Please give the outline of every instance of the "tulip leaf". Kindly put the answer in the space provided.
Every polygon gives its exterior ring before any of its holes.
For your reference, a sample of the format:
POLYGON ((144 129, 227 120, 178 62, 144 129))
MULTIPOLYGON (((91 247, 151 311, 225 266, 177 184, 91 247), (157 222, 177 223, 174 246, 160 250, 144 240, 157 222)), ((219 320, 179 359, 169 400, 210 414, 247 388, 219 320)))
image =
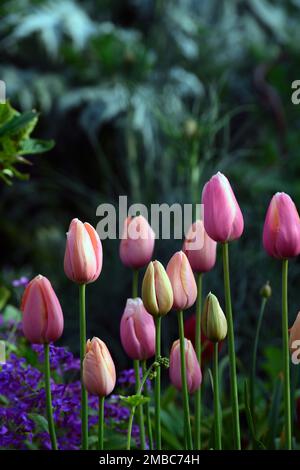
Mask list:
POLYGON ((266 449, 264 445, 256 436, 256 432, 255 428, 251 411, 250 402, 250 396, 248 384, 247 380, 245 380, 244 383, 244 391, 245 411, 246 417, 253 444, 253 448, 258 450, 262 450, 266 449))
POLYGON ((268 420, 268 428, 269 430, 267 436, 266 444, 267 448, 272 450, 276 448, 275 440, 277 432, 279 415, 280 415, 280 406, 282 398, 282 392, 283 386, 281 377, 279 376, 275 383, 275 384, 268 420))
POLYGON ((7 303, 8 299, 9 299, 11 294, 9 290, 4 286, 0 286, 0 310, 2 310, 5 306, 7 303))

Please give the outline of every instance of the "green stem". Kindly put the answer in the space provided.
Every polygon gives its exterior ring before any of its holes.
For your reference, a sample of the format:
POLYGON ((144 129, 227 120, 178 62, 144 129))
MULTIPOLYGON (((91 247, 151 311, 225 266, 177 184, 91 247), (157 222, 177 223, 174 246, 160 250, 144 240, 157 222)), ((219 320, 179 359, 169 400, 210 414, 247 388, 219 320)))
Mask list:
MULTIPOLYGON (((150 411, 150 404, 148 401, 145 405, 146 426, 148 435, 149 445, 149 450, 153 450, 153 442, 152 429, 150 411)), ((142 363, 142 372, 144 378, 147 369, 146 360, 143 360, 142 363)), ((147 385, 145 387, 144 393, 145 397, 149 397, 149 391, 147 385)))
POLYGON ((218 359, 218 343, 214 343, 213 364, 213 374, 214 396, 214 412, 215 424, 214 422, 215 428, 215 446, 216 450, 222 450, 221 433, 221 426, 220 405, 219 382, 218 359))
POLYGON ((236 364, 234 337, 233 317, 232 312, 230 282, 229 265, 228 242, 222 244, 223 256, 224 284, 225 296, 226 314, 228 325, 228 341, 229 357, 230 371, 231 393, 231 401, 233 421, 233 429, 234 445, 237 450, 241 449, 240 427, 239 416, 238 391, 237 383, 236 364))
MULTIPOLYGON (((141 447, 144 451, 146 447, 145 438, 144 416, 143 409, 143 405, 139 405, 138 408, 138 419, 139 425, 140 437, 141 447)), ((136 389, 136 393, 137 393, 140 387, 140 364, 139 360, 134 360, 135 382, 136 389)))
POLYGON ((45 375, 45 383, 46 401, 46 405, 48 424, 49 432, 51 441, 51 445, 53 450, 57 450, 57 444, 53 414, 50 379, 51 379, 50 365, 49 354, 49 344, 45 343, 44 346, 44 353, 45 375))
POLYGON ((81 376, 81 421, 82 443, 82 450, 88 450, 88 401, 87 392, 85 389, 83 382, 83 362, 86 350, 86 320, 85 297, 85 284, 81 284, 83 285, 79 285, 79 300, 80 322, 80 354, 81 376))
MULTIPOLYGON (((196 317, 195 340, 196 356, 201 368, 201 318, 202 296, 202 273, 197 273, 197 287, 198 291, 196 305, 196 317)), ((195 449, 200 451, 201 447, 201 387, 199 387, 195 394, 195 449)))
MULTIPOLYGON (((127 434, 127 441, 126 450, 130 450, 131 446, 131 438, 133 421, 136 408, 136 406, 131 407, 131 412, 129 418, 127 434)), ((156 360, 148 369, 143 376, 142 380, 136 394, 138 396, 140 396, 147 379, 155 364, 156 367, 156 360)), ((157 373, 160 369, 160 364, 157 369, 157 373)))
POLYGON ((99 415, 98 434, 98 446, 99 450, 103 450, 103 446, 104 430, 104 405, 105 397, 99 397, 99 415))
POLYGON ((256 369, 257 355, 259 338, 261 327, 262 322, 264 314, 265 308, 267 302, 267 298, 263 297, 262 299, 260 311, 257 326, 254 344, 252 362, 251 379, 250 383, 250 387, 251 411, 253 419, 254 419, 254 411, 255 405, 254 407, 255 399, 255 383, 256 369))
POLYGON ((139 271, 136 269, 133 270, 132 285, 132 297, 133 299, 138 297, 138 285, 139 271))
MULTIPOLYGON (((161 423, 160 418, 161 396, 161 371, 159 367, 156 373, 155 382, 155 391, 154 389, 155 397, 155 429, 156 449, 161 451, 161 423)), ((156 337, 156 343, 155 358, 157 362, 161 355, 161 317, 155 317, 156 337)))
POLYGON ((178 320, 179 332, 180 346, 181 368, 182 395, 184 411, 185 430, 187 445, 187 450, 192 450, 193 446, 192 445, 192 440, 190 420, 189 403, 189 399, 187 383, 186 372, 185 347, 184 329, 183 316, 183 310, 178 311, 178 320))
POLYGON ((292 447, 291 417, 291 407, 290 384, 290 375, 289 352, 288 320, 288 260, 283 260, 282 269, 282 328, 283 350, 283 358, 284 362, 283 366, 284 380, 284 412, 285 434, 285 438, 286 448, 291 451, 292 447))

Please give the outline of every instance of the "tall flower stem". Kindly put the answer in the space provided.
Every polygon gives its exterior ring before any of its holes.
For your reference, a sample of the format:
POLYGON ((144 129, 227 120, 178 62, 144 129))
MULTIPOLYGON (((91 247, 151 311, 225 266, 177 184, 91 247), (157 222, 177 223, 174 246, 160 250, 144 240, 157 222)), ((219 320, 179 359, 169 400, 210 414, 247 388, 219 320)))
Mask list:
MULTIPOLYGON (((126 450, 130 450, 131 446, 131 438, 133 421, 136 408, 136 406, 132 406, 129 418, 127 434, 127 439, 126 450)), ((147 380, 154 366, 157 368, 157 373, 160 369, 160 365, 157 366, 157 362, 155 361, 146 371, 143 375, 143 377, 138 390, 137 391, 136 396, 140 396, 147 380)))
MULTIPOLYGON (((138 419, 140 435, 141 450, 145 450, 146 447, 145 438, 144 415, 143 410, 143 405, 139 405, 138 408, 138 419)), ((136 392, 137 394, 140 387, 141 380, 140 382, 140 361, 138 360, 134 360, 135 382, 136 392)))
POLYGON ((83 362, 85 354, 86 346, 86 319, 85 296, 85 292, 86 288, 85 284, 81 284, 83 285, 79 285, 79 301, 80 323, 80 353, 81 387, 81 422, 82 444, 82 450, 88 450, 88 401, 87 392, 85 389, 83 382, 83 362))
MULTIPOLYGON (((148 401, 145 405, 145 411, 146 425, 149 443, 149 450, 153 450, 153 440, 152 429, 150 411, 150 405, 148 401)), ((142 360, 142 371, 143 377, 145 376, 147 369, 146 360, 142 360)), ((146 383, 144 393, 145 397, 149 397, 149 391, 146 383)))
POLYGON ((45 375, 45 382, 46 402, 46 406, 48 423, 51 445, 53 450, 57 450, 57 444, 53 414, 51 391, 51 386, 50 382, 51 376, 50 368, 49 349, 49 344, 45 343, 44 346, 44 353, 45 375))
MULTIPOLYGON (((138 420, 140 435, 141 447, 144 451, 146 446, 145 439, 144 416, 143 405, 138 405, 138 420)), ((133 270, 132 285, 132 298, 134 299, 138 297, 138 287, 139 271, 136 269, 133 270)), ((139 360, 134 360, 135 382, 135 389, 136 394, 140 386, 140 364, 139 360)))
MULTIPOLYGON (((154 389, 155 397, 155 431, 156 449, 161 451, 161 423, 160 418, 161 396, 161 372, 160 367, 156 370, 155 385, 155 391, 154 389)), ((157 362, 160 359, 161 353, 161 317, 155 317, 156 337, 155 358, 157 362)))
POLYGON ((230 371, 231 393, 231 401, 233 420, 233 429, 234 445, 237 450, 241 449, 240 427, 239 416, 238 391, 237 382, 235 349, 233 320, 231 298, 229 264, 228 243, 223 243, 222 247, 223 253, 224 288, 225 294, 226 315, 228 324, 228 339, 229 359, 230 371))
POLYGON ((178 322, 179 332, 180 346, 181 368, 182 395, 183 400, 184 416, 185 425, 184 427, 185 431, 185 435, 187 446, 187 450, 192 450, 193 446, 192 445, 192 438, 190 420, 189 403, 189 399, 187 383, 186 372, 185 347, 184 329, 183 316, 183 312, 181 309, 178 313, 178 322))
POLYGON ((251 374, 250 389, 251 411, 253 419, 254 417, 254 411, 255 405, 254 407, 255 399, 255 384, 256 368, 257 356, 259 337, 263 318, 266 304, 268 299, 264 296, 262 299, 260 311, 257 326, 254 344, 253 350, 251 374))
POLYGON ((99 450, 103 450, 103 446, 104 430, 104 405, 105 397, 99 397, 99 415, 98 434, 98 446, 99 450))
POLYGON ((290 375, 289 352, 288 320, 288 260, 283 260, 282 267, 282 328, 283 350, 283 357, 284 363, 283 367, 284 381, 284 412, 285 434, 285 443, 288 450, 292 449, 291 415, 291 406, 290 383, 290 375))
MULTIPOLYGON (((202 297, 202 274, 198 272, 196 281, 197 281, 197 289, 196 314, 195 342, 196 355, 198 362, 201 368, 201 319, 202 297)), ((195 450, 201 450, 201 387, 199 387, 195 394, 195 450)))
POLYGON ((220 405, 219 382, 218 357, 218 343, 214 343, 213 362, 213 375, 214 397, 214 416, 215 424, 214 422, 215 428, 215 450, 222 450, 221 435, 221 426, 220 405))

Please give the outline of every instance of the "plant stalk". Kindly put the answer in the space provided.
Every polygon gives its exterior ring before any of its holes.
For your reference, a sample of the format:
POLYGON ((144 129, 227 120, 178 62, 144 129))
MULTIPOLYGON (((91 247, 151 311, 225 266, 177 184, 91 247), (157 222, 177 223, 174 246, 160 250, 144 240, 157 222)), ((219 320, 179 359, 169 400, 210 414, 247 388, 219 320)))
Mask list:
POLYGON ((282 328, 283 350, 283 356, 284 364, 283 362, 284 385, 284 412, 285 434, 285 442, 287 450, 292 450, 291 409, 290 380, 289 346, 288 321, 288 260, 283 260, 282 267, 282 328))
POLYGON ((85 389, 83 381, 83 362, 86 350, 86 317, 85 294, 86 286, 83 284, 79 286, 79 300, 80 322, 80 359, 81 381, 81 422, 82 444, 82 450, 88 450, 88 399, 87 392, 85 389))
POLYGON ((47 342, 44 346, 44 353, 45 375, 45 383, 46 401, 46 405, 48 424, 50 438, 51 444, 53 450, 57 450, 57 442, 54 422, 53 415, 52 401, 51 392, 51 385, 50 381, 51 377, 50 365, 49 352, 49 345, 47 342))

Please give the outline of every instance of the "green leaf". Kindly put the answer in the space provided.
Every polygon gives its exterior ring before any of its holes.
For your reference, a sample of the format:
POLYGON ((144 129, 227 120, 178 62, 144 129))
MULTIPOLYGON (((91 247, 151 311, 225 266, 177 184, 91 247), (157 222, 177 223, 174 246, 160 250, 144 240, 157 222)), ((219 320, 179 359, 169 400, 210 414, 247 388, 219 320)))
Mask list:
POLYGON ((0 286, 0 310, 4 310, 3 309, 7 303, 8 299, 10 298, 11 292, 4 286, 0 286))
POLYGON ((15 116, 10 120, 4 124, 0 128, 0 137, 3 137, 5 135, 10 135, 15 134, 21 131, 21 136, 19 137, 24 139, 30 135, 36 124, 38 120, 38 114, 34 111, 29 111, 19 115, 15 116))
POLYGON ((21 155, 33 154, 42 153, 50 150, 54 147, 55 143, 53 140, 49 140, 31 139, 30 138, 22 142, 18 153, 21 155))
POLYGON ((276 445, 275 441, 278 427, 278 422, 280 414, 281 405, 282 397, 282 392, 283 386, 281 377, 279 376, 276 381, 272 398, 271 406, 268 419, 268 432, 266 442, 266 447, 269 449, 275 449, 276 445))
POLYGON ((256 449, 260 450, 264 450, 265 448, 264 444, 256 437, 256 432, 252 416, 250 404, 250 397, 247 380, 245 380, 244 383, 244 394, 245 408, 245 412, 249 430, 250 432, 253 443, 253 448, 256 449))
POLYGON ((37 427, 37 431, 47 432, 48 433, 49 431, 47 419, 43 416, 37 413, 29 413, 28 416, 36 425, 37 427))
POLYGON ((120 395, 120 398, 122 402, 126 405, 131 408, 136 407, 140 405, 142 405, 150 401, 150 398, 142 395, 134 395, 126 397, 120 395))
POLYGON ((15 307, 11 305, 7 305, 3 313, 3 319, 5 323, 12 321, 17 322, 21 321, 21 317, 22 318, 20 310, 15 307))

